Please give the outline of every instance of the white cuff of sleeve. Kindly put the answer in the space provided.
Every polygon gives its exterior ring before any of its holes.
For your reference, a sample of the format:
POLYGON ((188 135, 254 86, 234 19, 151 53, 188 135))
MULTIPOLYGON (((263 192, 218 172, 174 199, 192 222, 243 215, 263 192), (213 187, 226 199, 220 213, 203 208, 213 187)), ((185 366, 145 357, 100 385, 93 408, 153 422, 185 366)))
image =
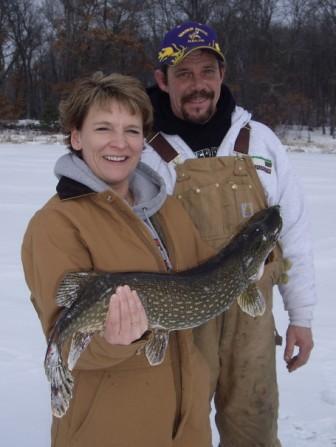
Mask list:
POLYGON ((305 306, 301 308, 292 309, 288 310, 289 316, 290 324, 293 325, 301 327, 306 327, 310 328, 312 326, 313 314, 314 306, 305 306))

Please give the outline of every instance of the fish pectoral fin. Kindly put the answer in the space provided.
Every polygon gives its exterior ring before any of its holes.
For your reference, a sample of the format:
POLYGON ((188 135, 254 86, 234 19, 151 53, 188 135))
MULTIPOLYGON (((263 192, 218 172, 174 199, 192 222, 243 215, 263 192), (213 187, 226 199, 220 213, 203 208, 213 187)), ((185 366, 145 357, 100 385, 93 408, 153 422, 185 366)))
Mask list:
POLYGON ((265 300, 263 296, 255 284, 251 284, 243 294, 237 300, 238 304, 243 311, 252 317, 261 316, 263 315, 266 309, 266 304, 265 300))
POLYGON ((292 263, 289 258, 284 258, 282 262, 282 272, 278 280, 278 284, 287 284, 289 279, 288 272, 291 268, 292 267, 292 263))
POLYGON ((73 336, 67 362, 68 362, 68 368, 70 371, 73 369, 77 362, 81 354, 86 348, 90 342, 93 334, 91 333, 83 333, 77 332, 73 336))
POLYGON ((153 333, 149 340, 145 346, 145 354, 151 366, 155 366, 161 364, 164 359, 165 354, 168 346, 169 336, 169 332, 164 329, 153 329, 153 333))
POLYGON ((56 298, 56 303, 60 306, 70 308, 74 301, 76 301, 79 295, 81 290, 84 286, 86 284, 91 281, 94 274, 94 272, 75 272, 73 273, 69 273, 64 276, 58 288, 56 298))

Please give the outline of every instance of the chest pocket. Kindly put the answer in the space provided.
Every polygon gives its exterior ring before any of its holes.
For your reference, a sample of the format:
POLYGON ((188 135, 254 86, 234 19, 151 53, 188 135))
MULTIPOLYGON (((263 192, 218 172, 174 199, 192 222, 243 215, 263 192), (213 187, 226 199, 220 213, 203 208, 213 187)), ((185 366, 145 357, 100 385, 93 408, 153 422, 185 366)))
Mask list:
POLYGON ((265 206, 265 199, 260 187, 255 181, 253 174, 255 170, 251 161, 248 157, 218 157, 214 158, 187 160, 184 164, 176 166, 177 179, 174 193, 177 198, 181 200, 204 239, 215 248, 224 245, 237 230, 241 223, 246 220, 258 210, 265 206))

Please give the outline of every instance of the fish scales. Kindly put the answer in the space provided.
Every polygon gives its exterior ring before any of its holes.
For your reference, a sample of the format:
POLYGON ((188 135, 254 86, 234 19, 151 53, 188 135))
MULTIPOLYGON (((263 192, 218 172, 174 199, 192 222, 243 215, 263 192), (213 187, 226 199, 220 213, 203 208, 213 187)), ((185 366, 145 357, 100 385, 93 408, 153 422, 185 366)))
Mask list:
POLYGON ((146 312, 152 335, 145 347, 145 355, 152 366, 162 362, 168 343, 169 332, 196 327, 208 321, 228 309, 236 299, 243 311, 254 317, 262 314, 265 309, 265 303, 255 286, 261 268, 277 241, 282 227, 282 222, 278 206, 273 206, 257 213, 251 218, 231 241, 212 258, 198 266, 181 272, 165 273, 141 272, 118 273, 100 272, 83 272, 67 274, 58 288, 57 303, 65 307, 56 322, 49 340, 45 361, 45 372, 51 384, 51 397, 53 414, 61 418, 67 410, 72 396, 73 379, 71 373, 81 353, 88 345, 94 333, 103 331, 110 298, 118 286, 127 284, 137 292, 146 312), (61 354, 63 346, 70 339, 71 344, 68 360, 64 365, 61 354))

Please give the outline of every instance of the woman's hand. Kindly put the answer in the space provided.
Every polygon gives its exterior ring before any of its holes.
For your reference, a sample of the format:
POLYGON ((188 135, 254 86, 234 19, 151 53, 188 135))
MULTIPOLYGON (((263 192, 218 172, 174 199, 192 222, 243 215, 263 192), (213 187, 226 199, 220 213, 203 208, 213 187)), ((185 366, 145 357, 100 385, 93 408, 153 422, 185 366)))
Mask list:
POLYGON ((118 287, 116 291, 111 297, 105 325, 104 337, 107 342, 114 345, 128 345, 140 338, 148 328, 148 322, 145 311, 139 298, 136 291, 131 291, 128 285, 118 287))

